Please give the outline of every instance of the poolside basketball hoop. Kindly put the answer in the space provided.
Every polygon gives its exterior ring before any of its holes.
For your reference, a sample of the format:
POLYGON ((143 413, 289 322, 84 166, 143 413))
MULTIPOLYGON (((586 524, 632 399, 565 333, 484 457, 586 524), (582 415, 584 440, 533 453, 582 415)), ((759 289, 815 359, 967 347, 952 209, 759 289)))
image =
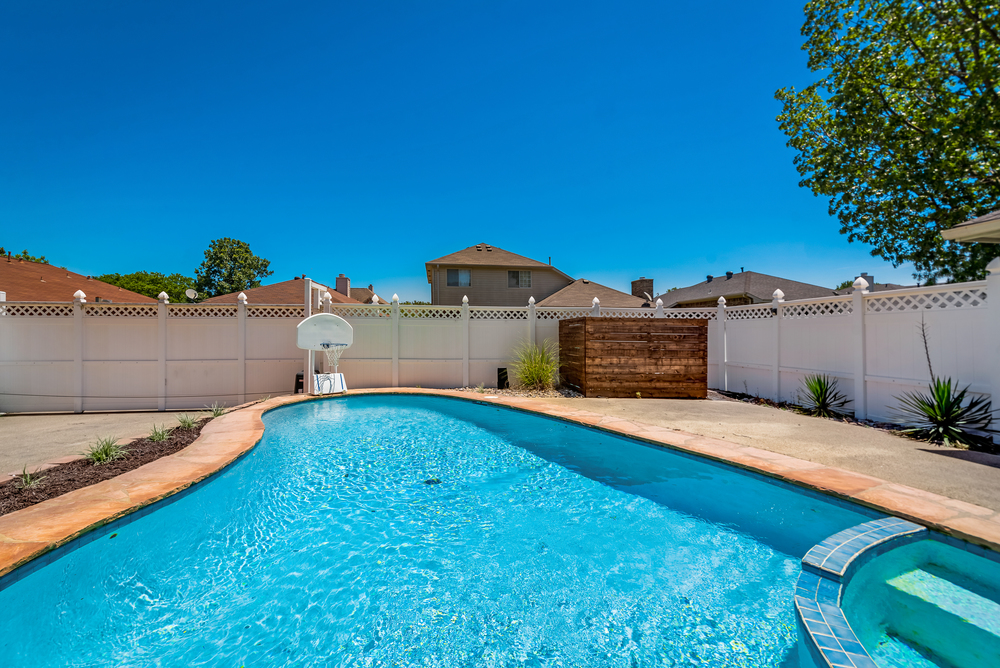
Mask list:
POLYGON ((312 356, 314 351, 321 351, 325 353, 328 366, 333 368, 333 373, 313 374, 313 394, 339 393, 347 390, 343 374, 338 372, 340 355, 353 343, 353 329, 349 323, 341 317, 327 313, 321 313, 310 316, 297 325, 297 347, 310 351, 308 367, 313 368, 312 356))

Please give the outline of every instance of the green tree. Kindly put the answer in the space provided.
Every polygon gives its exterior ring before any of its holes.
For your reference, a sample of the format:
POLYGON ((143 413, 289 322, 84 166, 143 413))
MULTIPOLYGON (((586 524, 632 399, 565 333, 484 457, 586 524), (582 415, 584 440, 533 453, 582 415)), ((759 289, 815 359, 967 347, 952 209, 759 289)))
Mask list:
POLYGON ((819 80, 799 91, 789 86, 775 93, 784 106, 777 120, 797 155, 794 162, 803 179, 799 184, 828 199, 831 215, 836 215, 849 241, 861 241, 873 247, 872 253, 897 265, 912 261, 921 281, 982 279, 986 263, 997 254, 996 247, 946 242, 938 232, 1000 207, 1000 5, 994 0, 810 0, 805 7, 806 20, 802 29, 811 70, 820 74, 819 80))
POLYGON ((209 247, 204 254, 205 259, 196 271, 196 289, 205 297, 217 296, 260 286, 262 278, 272 275, 273 271, 268 270, 269 261, 253 254, 246 242, 229 238, 222 238, 211 241, 209 247))
POLYGON ((837 286, 833 289, 837 291, 849 289, 853 287, 854 281, 852 280, 845 280, 837 285, 837 286))
POLYGON ((99 280, 128 290, 157 299, 161 292, 166 292, 172 303, 185 303, 191 301, 185 294, 185 290, 195 288, 195 279, 178 273, 167 275, 162 273, 141 271, 128 274, 113 273, 95 277, 99 280))
MULTIPOLYGON (((26 249, 19 254, 14 254, 10 250, 12 259, 21 259, 28 261, 45 264, 49 264, 49 261, 43 256, 38 256, 38 257, 30 255, 26 249)), ((6 256, 9 251, 0 245, 0 256, 6 256)))

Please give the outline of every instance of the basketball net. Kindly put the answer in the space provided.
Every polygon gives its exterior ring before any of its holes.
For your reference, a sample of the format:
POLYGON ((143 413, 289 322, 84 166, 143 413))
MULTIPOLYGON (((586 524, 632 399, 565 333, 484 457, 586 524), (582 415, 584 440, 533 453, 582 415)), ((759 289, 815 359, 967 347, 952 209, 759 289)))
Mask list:
POLYGON ((341 344, 323 343, 322 346, 324 350, 328 364, 328 366, 332 366, 334 370, 333 373, 338 373, 339 360, 342 353, 348 346, 345 344, 341 344))

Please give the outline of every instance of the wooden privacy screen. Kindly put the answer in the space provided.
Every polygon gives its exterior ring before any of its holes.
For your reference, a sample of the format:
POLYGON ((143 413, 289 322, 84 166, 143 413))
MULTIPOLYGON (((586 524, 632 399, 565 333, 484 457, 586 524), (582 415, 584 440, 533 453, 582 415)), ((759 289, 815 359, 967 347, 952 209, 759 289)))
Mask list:
POLYGON ((707 398, 708 321, 704 319, 643 319, 599 317, 587 317, 559 321, 560 373, 562 383, 577 390, 587 397, 635 397, 638 391, 643 398, 707 398))

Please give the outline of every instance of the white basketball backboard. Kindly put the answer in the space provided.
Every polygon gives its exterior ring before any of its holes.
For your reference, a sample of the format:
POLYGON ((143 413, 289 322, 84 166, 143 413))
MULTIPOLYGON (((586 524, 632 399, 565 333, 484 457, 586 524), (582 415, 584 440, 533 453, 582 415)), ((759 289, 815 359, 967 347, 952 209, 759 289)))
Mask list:
POLYGON ((307 318, 297 325, 297 346, 301 349, 320 351, 328 349, 330 345, 341 345, 350 346, 353 342, 353 328, 347 321, 340 317, 329 313, 318 313, 307 318))

